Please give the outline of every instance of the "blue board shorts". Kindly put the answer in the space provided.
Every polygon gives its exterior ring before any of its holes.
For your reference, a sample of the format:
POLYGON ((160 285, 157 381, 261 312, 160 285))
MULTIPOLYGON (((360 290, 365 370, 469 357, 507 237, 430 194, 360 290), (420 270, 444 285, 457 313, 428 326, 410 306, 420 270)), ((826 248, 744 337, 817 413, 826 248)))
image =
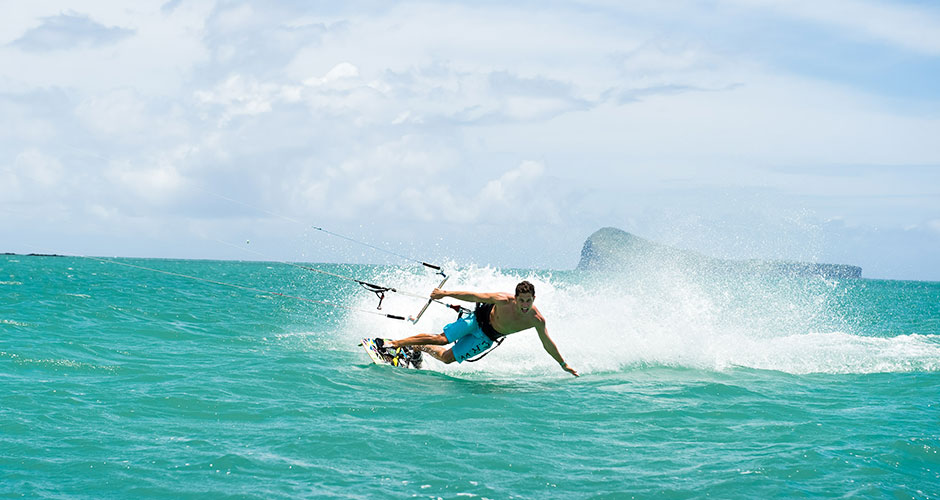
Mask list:
POLYGON ((485 351, 492 345, 493 341, 489 339, 481 329, 476 319, 475 315, 471 313, 443 327, 443 332, 446 338, 449 343, 455 343, 452 349, 455 360, 459 363, 469 358, 479 355, 485 351))

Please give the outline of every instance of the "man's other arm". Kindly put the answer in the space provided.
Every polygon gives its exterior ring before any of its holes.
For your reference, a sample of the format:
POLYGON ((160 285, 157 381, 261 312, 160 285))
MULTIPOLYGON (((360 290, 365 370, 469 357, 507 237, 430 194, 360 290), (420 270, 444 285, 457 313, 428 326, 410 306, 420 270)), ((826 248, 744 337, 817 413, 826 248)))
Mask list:
POLYGON ((548 334, 546 325, 544 319, 540 318, 537 318, 535 327, 537 331, 543 347, 547 353, 555 359, 564 370, 577 377, 579 374, 565 362, 558 351, 557 347, 548 334))

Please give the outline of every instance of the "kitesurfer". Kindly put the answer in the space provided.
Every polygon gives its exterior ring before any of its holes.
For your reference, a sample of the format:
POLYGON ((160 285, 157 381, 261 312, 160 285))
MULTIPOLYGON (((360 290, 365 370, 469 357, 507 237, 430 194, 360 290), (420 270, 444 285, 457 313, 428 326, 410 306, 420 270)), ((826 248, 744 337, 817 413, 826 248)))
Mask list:
POLYGON ((431 294, 431 299, 438 300, 448 297, 463 301, 477 303, 474 311, 445 326, 441 334, 420 334, 396 341, 385 341, 385 346, 393 348, 408 346, 413 346, 448 364, 455 361, 459 363, 485 352, 501 337, 529 329, 535 328, 546 352, 559 363, 562 369, 575 376, 580 375, 565 362, 554 343, 547 333, 546 320, 533 304, 535 297, 534 285, 526 280, 516 285, 515 295, 501 292, 483 293, 479 292, 434 290, 431 294), (441 347, 451 343, 455 344, 449 349, 441 347))

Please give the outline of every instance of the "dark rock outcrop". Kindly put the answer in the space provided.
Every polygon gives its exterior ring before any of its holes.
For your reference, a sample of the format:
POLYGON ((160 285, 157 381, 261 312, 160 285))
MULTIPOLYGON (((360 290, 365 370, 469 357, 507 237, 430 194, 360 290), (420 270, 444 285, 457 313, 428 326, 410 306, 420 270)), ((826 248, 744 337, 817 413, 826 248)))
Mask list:
POLYGON ((624 271, 667 267, 673 269, 692 269, 711 272, 727 272, 757 274, 776 274, 792 276, 819 276, 827 278, 860 278, 862 270, 859 266, 788 261, 732 260, 719 259, 653 242, 615 228, 607 227, 597 231, 585 241, 577 269, 584 271, 624 271))

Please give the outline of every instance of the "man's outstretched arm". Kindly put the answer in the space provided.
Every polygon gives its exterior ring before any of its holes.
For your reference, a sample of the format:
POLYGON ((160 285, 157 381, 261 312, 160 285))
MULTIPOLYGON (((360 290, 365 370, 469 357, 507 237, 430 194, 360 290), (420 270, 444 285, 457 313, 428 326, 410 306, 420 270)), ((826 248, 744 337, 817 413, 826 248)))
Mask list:
POLYGON ((536 329, 545 351, 551 356, 560 364, 561 368, 575 376, 580 376, 577 372, 565 362, 558 351, 557 347, 547 333, 547 328, 543 320, 536 324, 536 329))
POLYGON ((446 291, 438 289, 434 289, 431 294, 431 298, 437 300, 446 297, 450 297, 459 300, 469 302, 492 303, 493 304, 506 301, 508 297, 506 293, 488 293, 464 291, 446 291))

